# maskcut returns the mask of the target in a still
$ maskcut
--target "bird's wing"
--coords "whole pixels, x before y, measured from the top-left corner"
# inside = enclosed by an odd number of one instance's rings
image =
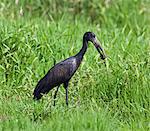
[[[57,64],[52,68],[51,68],[47,74],[47,76],[49,79],[50,84],[56,83],[60,83],[60,84],[70,79],[71,77],[74,73],[76,69],[76,66],[75,59],[68,59],[66,60],[61,62]]]
[[[69,80],[72,76],[76,70],[77,68],[76,63],[76,59],[72,58],[68,58],[70,59],[67,59],[57,64],[51,68],[48,72],[38,83],[34,91],[34,98],[39,99],[42,97],[41,93],[45,93],[49,92],[52,88],[61,84]]]

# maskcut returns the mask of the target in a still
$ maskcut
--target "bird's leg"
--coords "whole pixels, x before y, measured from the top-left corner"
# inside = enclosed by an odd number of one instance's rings
[[[64,87],[66,91],[66,104],[68,107],[68,84],[69,82],[68,81],[64,83]]]
[[[55,105],[55,101],[57,93],[59,89],[60,85],[59,86],[58,85],[54,95],[54,107]]]

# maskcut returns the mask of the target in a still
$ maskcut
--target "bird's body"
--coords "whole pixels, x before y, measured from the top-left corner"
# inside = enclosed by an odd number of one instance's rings
[[[37,96],[37,99],[40,99],[42,95],[40,94],[42,93],[44,93],[42,94],[47,93],[52,89],[57,86],[70,80],[73,75],[77,69],[77,64],[76,57],[72,57],[68,59],[67,59],[63,61],[62,61],[51,68],[47,73],[38,83],[36,87],[34,92],[34,96]]]
[[[33,95],[34,93],[34,99],[40,99],[42,96],[42,94],[48,93],[50,90],[57,86],[58,86],[54,96],[54,100],[55,99],[60,85],[63,84],[66,90],[66,103],[68,106],[68,83],[71,78],[74,74],[78,68],[80,64],[87,49],[88,45],[88,40],[87,40],[83,38],[83,45],[80,51],[76,55],[66,59],[58,63],[51,68],[47,73],[38,83],[35,89]]]

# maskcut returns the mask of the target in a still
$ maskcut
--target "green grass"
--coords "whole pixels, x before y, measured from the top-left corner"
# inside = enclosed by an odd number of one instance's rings
[[[45,5],[41,5],[37,2],[30,2],[33,9],[29,11],[23,0],[20,6],[26,11],[24,16],[20,16],[16,13],[19,7],[14,6],[14,3],[1,2],[0,19],[0,78],[0,130],[58,130],[63,131],[80,130],[99,130],[103,131],[118,130],[124,131],[128,130],[139,131],[146,131],[150,130],[150,38],[150,28],[148,23],[150,19],[149,10],[149,2],[145,0],[138,1],[134,0],[133,2],[120,0],[111,2],[108,7],[102,3],[96,4],[97,0],[93,0],[91,4],[84,5],[81,1],[81,5],[83,11],[75,12],[79,7],[77,6],[73,8],[75,14],[68,12],[64,14],[58,12],[59,16],[57,16],[57,11],[52,10],[52,15],[50,20],[48,14],[40,14],[46,9],[50,11],[52,9]],[[69,83],[69,108],[65,104],[65,89],[61,87],[57,97],[56,107],[53,106],[53,97],[55,89],[51,91],[38,102],[33,101],[32,93],[39,79],[54,65],[54,61],[58,62],[77,53],[82,46],[82,37],[84,33],[89,30],[94,32],[101,43],[108,57],[106,61],[106,67],[100,59],[98,53],[91,42],[80,67]],[[69,4],[64,7],[63,3],[57,6],[63,11],[71,10]],[[94,12],[95,16],[93,21],[93,15],[88,13]],[[87,12],[89,5],[90,7],[89,12]],[[50,6],[55,6],[55,3]],[[40,6],[38,9],[38,3]],[[101,13],[99,15],[99,9]]]

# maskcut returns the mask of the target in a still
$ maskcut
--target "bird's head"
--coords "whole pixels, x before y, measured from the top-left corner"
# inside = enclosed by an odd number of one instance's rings
[[[86,32],[83,37],[84,40],[88,42],[89,41],[93,43],[99,53],[102,60],[103,60],[107,57],[106,56],[103,49],[100,44],[100,42],[98,42],[98,41],[95,34],[92,32]]]

